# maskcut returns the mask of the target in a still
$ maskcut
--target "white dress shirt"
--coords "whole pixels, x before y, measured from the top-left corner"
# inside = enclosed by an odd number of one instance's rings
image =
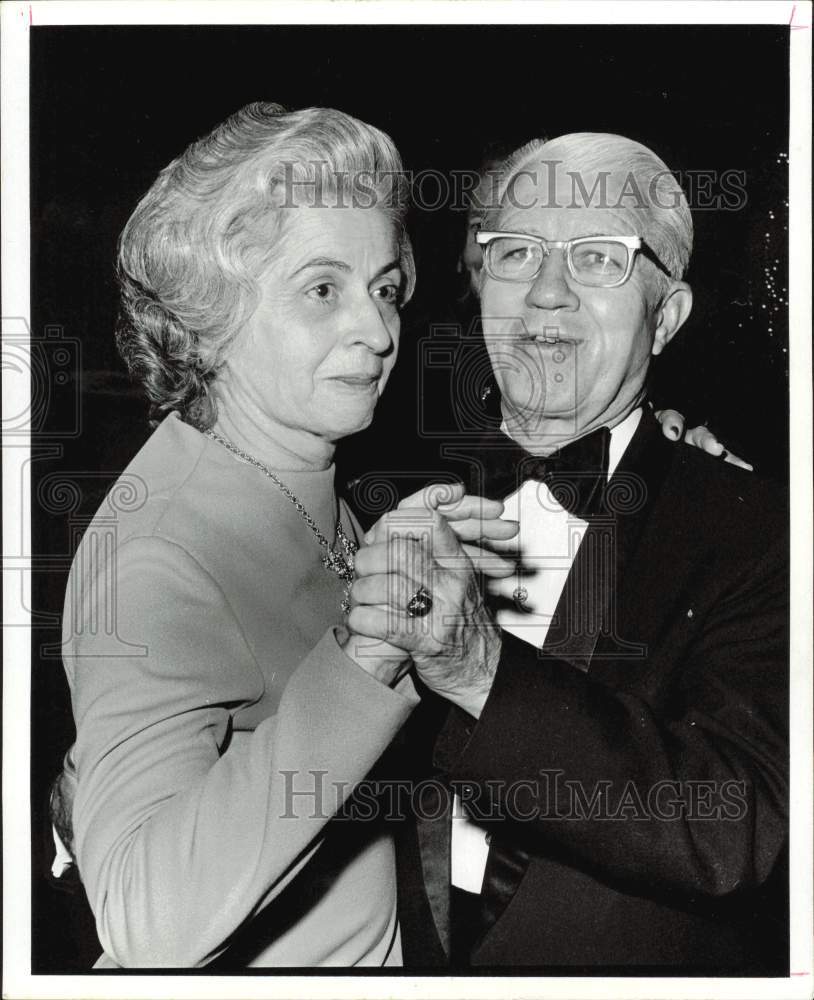
[[[587,522],[571,514],[558,503],[545,483],[528,479],[505,500],[504,518],[520,521],[518,542],[523,575],[488,581],[489,592],[507,599],[497,614],[497,622],[501,628],[537,648],[542,647],[568,575],[587,528]],[[481,892],[489,847],[487,834],[483,828],[466,816],[458,795],[454,796],[451,851],[451,880],[453,885],[473,893]],[[611,431],[608,476],[612,475],[635,432],[643,412],[638,407]],[[522,586],[525,592],[522,603],[524,610],[516,609],[515,602]]]

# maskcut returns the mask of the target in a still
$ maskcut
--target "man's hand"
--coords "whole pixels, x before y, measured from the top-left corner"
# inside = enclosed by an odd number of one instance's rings
[[[484,605],[473,564],[444,515],[436,509],[417,506],[393,511],[383,517],[369,535],[371,542],[360,549],[355,558],[356,578],[351,591],[352,608],[347,623],[352,634],[378,639],[410,652],[420,677],[428,687],[478,718],[491,688],[501,649],[500,632]],[[429,593],[432,604],[427,616],[409,615],[408,604],[422,587]]]
[[[682,437],[686,443],[703,450],[714,457],[723,457],[724,461],[753,472],[753,466],[727,450],[708,427],[700,425],[685,432],[685,419],[681,413],[672,409],[655,411],[655,416],[661,424],[664,436],[671,440],[679,441]]]
[[[519,522],[501,518],[504,508],[502,501],[466,494],[463,484],[432,484],[399,502],[397,510],[436,510],[443,515],[462,544],[462,549],[469,557],[475,569],[489,577],[499,579],[512,575],[517,569],[511,558],[503,558],[492,549],[494,543],[498,542],[500,551],[510,556],[515,548],[507,542],[518,534]],[[365,535],[365,541],[381,540],[383,535],[378,523]]]

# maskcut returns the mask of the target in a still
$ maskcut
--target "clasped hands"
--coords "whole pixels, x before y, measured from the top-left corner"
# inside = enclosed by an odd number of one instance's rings
[[[496,578],[510,576],[515,570],[514,563],[494,552],[495,547],[510,555],[519,524],[501,519],[503,503],[465,494],[461,485],[434,485],[413,494],[380,519],[367,535],[356,557],[356,576],[351,592],[351,611],[339,637],[343,649],[364,669],[383,683],[395,685],[413,663],[426,686],[478,717],[491,687],[501,649],[500,633],[483,602],[477,572]],[[696,427],[684,433],[684,419],[676,410],[665,410],[655,413],[666,438],[685,441],[713,455],[749,470],[753,467],[727,452],[707,427]]]
[[[505,543],[518,534],[518,522],[501,519],[503,503],[465,494],[462,484],[430,486],[403,500],[395,510],[384,515],[367,534],[355,558],[355,579],[350,593],[351,606],[343,648],[357,663],[384,683],[395,684],[413,663],[419,676],[430,689],[478,717],[494,678],[501,647],[500,632],[483,601],[478,573],[494,577],[508,577],[515,569],[514,562],[488,549],[490,543]],[[424,615],[409,603],[422,587],[429,596],[431,605]]]

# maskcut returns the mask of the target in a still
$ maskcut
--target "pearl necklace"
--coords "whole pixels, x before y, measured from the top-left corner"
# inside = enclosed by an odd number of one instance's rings
[[[325,551],[322,557],[322,562],[325,568],[334,573],[343,581],[345,594],[340,606],[343,614],[347,615],[350,611],[350,592],[354,577],[354,558],[359,546],[346,536],[339,517],[336,522],[335,531],[337,541],[341,544],[343,551],[339,552],[335,550],[301,502],[280,478],[256,458],[239,448],[227,439],[210,429],[205,431],[205,435],[239,458],[256,468],[269,478],[291,503],[314,534],[320,545]]]

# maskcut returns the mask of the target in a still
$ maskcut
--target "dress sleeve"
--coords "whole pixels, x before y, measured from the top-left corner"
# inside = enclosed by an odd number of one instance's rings
[[[279,893],[318,848],[324,824],[384,751],[419,699],[411,688],[390,689],[372,678],[342,653],[330,629],[294,670],[282,694],[277,713],[230,747],[231,713],[263,695],[263,677],[217,582],[183,549],[159,537],[131,539],[118,549],[116,643],[97,626],[93,580],[87,582],[67,613],[72,623],[66,650],[72,673],[77,739],[74,754],[77,776],[73,815],[77,860],[105,952],[124,967],[192,967],[207,964],[225,947],[232,934]],[[331,793],[316,801],[315,781]]]

